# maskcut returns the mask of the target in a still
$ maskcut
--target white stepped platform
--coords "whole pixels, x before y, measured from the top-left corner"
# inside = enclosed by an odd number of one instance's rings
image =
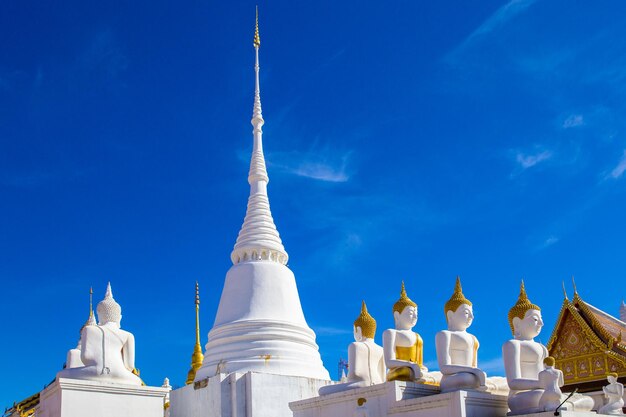
[[[37,413],[37,417],[154,417],[164,417],[164,400],[170,388],[140,386],[60,378],[47,387],[41,392],[40,403]]]
[[[403,382],[393,381],[364,388],[360,388],[290,403],[295,417],[383,417],[387,416],[412,417],[505,417],[508,411],[506,395],[495,395],[487,392],[469,391],[459,391],[441,394],[439,388],[435,386]]]

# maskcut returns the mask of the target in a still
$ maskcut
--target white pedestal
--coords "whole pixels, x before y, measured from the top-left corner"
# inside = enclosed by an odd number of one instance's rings
[[[37,413],[37,417],[139,417],[164,417],[164,400],[170,389],[166,388],[128,385],[60,378],[55,381],[41,392],[39,409]]]
[[[469,391],[461,390],[433,396],[400,401],[393,405],[389,410],[388,415],[398,416],[425,417],[435,416],[446,417],[505,417],[508,411],[507,395],[495,395],[487,392]]]
[[[397,381],[393,381],[362,388],[353,389],[290,403],[289,405],[295,417],[347,417],[361,415],[366,415],[370,417],[387,416],[390,408],[399,401],[428,396],[432,396],[440,392],[439,387],[428,385]],[[361,405],[358,404],[363,398],[367,401]],[[367,409],[367,413],[363,412]]]
[[[288,406],[289,402],[316,396],[320,387],[327,385],[330,381],[317,379],[252,372],[243,373],[221,374],[192,383],[170,393],[170,417],[293,417],[292,413]]]

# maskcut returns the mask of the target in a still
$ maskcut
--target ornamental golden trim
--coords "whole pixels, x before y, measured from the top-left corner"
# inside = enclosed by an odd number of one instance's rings
[[[445,303],[444,308],[444,312],[447,321],[447,312],[450,311],[454,312],[463,304],[470,306],[473,304],[466,298],[462,292],[462,288],[460,278],[458,275],[456,279],[455,289],[453,294],[449,300]]]
[[[362,301],[361,313],[358,317],[354,322],[354,327],[361,327],[362,335],[367,338],[374,338],[376,330],[376,320],[368,313],[365,301]]]
[[[520,287],[520,293],[518,299],[516,303],[509,311],[508,316],[508,320],[512,331],[514,334],[513,318],[517,317],[521,320],[525,315],[528,310],[536,310],[541,311],[540,307],[536,305],[531,303],[527,296],[523,280],[522,279]]]
[[[255,48],[259,48],[260,44],[259,28],[258,21],[258,7],[257,5],[256,10],[255,27],[255,31],[253,43]]]
[[[402,280],[401,289],[401,294],[399,300],[394,304],[393,308],[393,312],[397,312],[401,314],[404,309],[408,306],[412,306],[416,308],[417,310],[417,304],[408,298],[405,289],[404,283]]]

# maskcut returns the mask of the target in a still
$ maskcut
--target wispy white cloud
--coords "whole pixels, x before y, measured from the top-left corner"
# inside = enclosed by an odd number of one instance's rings
[[[318,336],[330,336],[350,334],[353,332],[348,329],[344,328],[340,328],[328,326],[313,326],[313,329]]]
[[[616,179],[621,178],[624,173],[626,170],[626,150],[624,150],[622,157],[619,162],[614,168],[608,175],[607,178],[611,178]]]
[[[457,53],[478,39],[494,31],[524,11],[537,1],[535,0],[512,0],[501,7],[488,18],[477,28],[458,46],[447,56],[450,58]]]
[[[562,128],[566,129],[580,126],[584,125],[584,120],[583,115],[579,114],[572,114],[563,121]]]
[[[525,170],[535,166],[540,163],[549,159],[554,155],[550,150],[545,150],[540,152],[531,154],[525,153],[518,151],[516,154],[516,160],[520,167]]]
[[[491,32],[509,21],[532,5],[537,0],[512,0],[501,7],[485,21],[470,35],[470,39],[473,37]]]
[[[544,240],[540,246],[539,249],[544,249],[553,245],[557,243],[560,239],[556,236],[551,235]]]
[[[347,182],[350,178],[350,173],[348,167],[351,156],[351,152],[338,153],[328,150],[323,151],[297,152],[299,151],[285,152],[274,152],[267,155],[267,161],[268,165],[282,172],[298,176],[326,182],[338,183]]]

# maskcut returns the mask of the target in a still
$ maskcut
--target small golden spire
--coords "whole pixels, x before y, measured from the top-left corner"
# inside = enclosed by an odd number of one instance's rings
[[[255,32],[254,39],[253,43],[255,48],[259,48],[260,44],[259,28],[258,21],[258,6],[256,6],[256,11],[255,28]]]
[[[457,276],[456,280],[455,289],[453,294],[449,300],[445,303],[444,308],[444,312],[447,320],[447,312],[451,311],[455,312],[459,307],[460,305],[465,304],[472,306],[472,304],[464,295],[462,291],[461,281],[460,280],[460,276]]]
[[[574,290],[574,295],[578,295],[576,285],[574,277],[574,275],[572,275],[572,282]]]
[[[564,299],[567,300],[569,300],[568,297],[565,286],[564,281],[562,281],[562,286],[564,295]]]
[[[199,291],[199,285],[196,280],[195,302],[196,318],[196,342],[194,346],[194,351],[192,355],[191,366],[187,376],[186,385],[193,383],[197,371],[202,365],[204,357],[202,353],[202,350],[200,342],[199,308],[200,304]]]

